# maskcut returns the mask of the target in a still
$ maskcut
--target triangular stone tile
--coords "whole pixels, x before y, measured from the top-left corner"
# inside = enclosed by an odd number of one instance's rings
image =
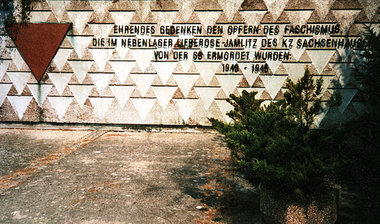
[[[93,61],[69,61],[69,63],[73,70],[75,75],[79,82],[79,83],[83,83],[87,73],[89,72],[91,67],[93,63]]]
[[[203,105],[205,110],[208,110],[212,102],[213,102],[220,90],[220,88],[201,87],[200,87],[196,87],[194,88],[201,101]]]
[[[157,72],[157,74],[160,78],[163,84],[166,84],[169,78],[173,72],[177,64],[177,62],[154,62],[153,65],[155,69]]]
[[[18,93],[19,94],[21,94],[26,85],[29,80],[31,76],[31,73],[29,72],[7,72],[8,77],[10,78]]]
[[[68,84],[71,79],[71,78],[73,74],[71,73],[48,73],[48,75],[50,79],[54,85],[60,95],[62,95],[64,90]]]
[[[31,99],[32,101],[32,96],[7,96],[7,97],[13,108],[17,114],[19,119],[22,120],[24,114],[27,108],[30,103]]]
[[[111,79],[113,78],[113,74],[109,73],[91,73],[89,75],[92,81],[95,85],[99,93],[102,95],[106,92],[105,91],[108,86]]]
[[[65,1],[61,0],[63,1],[47,1],[47,2],[51,8],[52,11],[55,15],[59,23],[62,19],[66,11],[66,7],[71,3],[69,1]]]
[[[154,80],[157,76],[156,74],[131,74],[131,76],[133,80],[142,96],[145,96],[148,90],[152,84]]]
[[[111,89],[115,97],[118,102],[119,106],[122,108],[124,108],[125,105],[131,96],[134,91],[136,87],[137,86],[110,86]]]
[[[114,100],[114,98],[106,98],[104,97],[100,98],[90,97],[89,99],[94,109],[94,112],[99,119],[102,120],[103,120],[105,116],[108,111],[109,107],[110,107]]]
[[[218,75],[216,76],[222,88],[222,89],[227,96],[231,94],[237,87],[242,78],[242,75]]]
[[[223,11],[197,11],[198,18],[199,18],[203,26],[203,28],[207,28],[209,26],[214,26],[219,17],[222,12]]]
[[[330,8],[332,5],[336,0],[328,0],[324,1],[316,0],[311,0],[314,4],[316,6],[315,9],[316,14],[318,14],[321,19],[324,19],[326,17],[330,10]]]
[[[188,122],[190,116],[192,112],[198,103],[199,101],[199,99],[173,99],[174,102],[178,109],[179,113],[181,116],[184,122],[184,123]]]
[[[115,24],[119,25],[123,24],[128,25],[133,17],[135,13],[134,11],[111,11],[110,13],[114,20]]]
[[[40,107],[42,107],[43,104],[46,99],[47,95],[49,94],[51,89],[52,89],[52,85],[51,84],[45,85],[47,84],[42,85],[38,84],[28,84],[28,88],[29,88],[35,100]]]
[[[54,58],[53,59],[54,64],[56,65],[58,70],[61,71],[62,71],[63,67],[66,63],[72,51],[72,49],[62,48],[58,50]]]
[[[70,19],[73,23],[73,25],[78,34],[82,34],[83,31],[93,12],[91,11],[67,11],[67,13]]]
[[[153,86],[152,88],[154,93],[157,98],[158,102],[164,111],[177,89],[177,87],[171,86]]]
[[[75,100],[76,100],[80,107],[80,108],[84,108],[83,107],[91,92],[93,88],[93,86],[91,85],[69,85],[69,87],[74,96]]]
[[[84,55],[85,51],[88,47],[89,46],[92,39],[92,37],[90,36],[68,36],[68,38],[72,46],[80,59],[82,59],[83,55]]]
[[[346,34],[349,30],[354,21],[361,11],[360,9],[358,10],[332,10],[332,12],[337,19],[339,24],[340,24],[341,28],[340,28],[343,32],[343,34]]]
[[[205,82],[207,84],[209,84],[210,83],[218,68],[220,67],[221,63],[219,62],[196,62],[194,63],[202,78]]]
[[[8,84],[0,83],[0,106],[2,105],[8,93],[12,86],[12,84]]]
[[[233,120],[225,114],[233,109],[233,106],[230,104],[225,100],[215,100],[215,102],[219,108],[221,112],[223,115],[225,122],[229,123],[230,122]]]
[[[191,75],[185,74],[183,75],[174,75],[174,77],[178,85],[178,86],[181,90],[185,97],[186,96],[187,96],[189,92],[194,85],[195,83],[199,77],[198,75]]]
[[[316,68],[318,72],[318,74],[321,74],[327,64],[330,60],[330,59],[335,52],[335,50],[307,50],[307,52],[310,57],[312,61],[312,63]]]
[[[64,116],[68,108],[72,101],[73,97],[50,97],[49,95],[48,99],[50,103],[55,111],[59,119],[61,120]]]
[[[156,99],[146,98],[131,98],[131,101],[134,106],[136,109],[142,121],[145,121],[146,118],[153,106],[156,102],[157,101]]]
[[[276,95],[283,85],[287,77],[288,76],[260,76],[260,77],[263,82],[265,87],[272,99],[274,99]]]
[[[241,16],[244,18],[245,22],[247,25],[251,25],[255,26],[259,25],[264,16],[267,12],[265,11],[240,11]]]

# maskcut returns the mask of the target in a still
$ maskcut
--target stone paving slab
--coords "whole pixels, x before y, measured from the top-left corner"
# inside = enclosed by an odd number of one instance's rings
[[[30,130],[0,129],[0,137],[1,147],[5,145],[10,147],[14,144],[22,144],[7,151],[8,158],[0,166],[1,173],[0,180],[8,175],[16,177],[19,171],[46,162],[45,166],[40,166],[16,185],[5,187],[0,193],[0,223],[261,223],[258,207],[258,196],[256,190],[236,174],[231,165],[229,154],[220,137],[214,133],[189,133],[135,132],[105,132]],[[45,144],[42,136],[50,136]]]

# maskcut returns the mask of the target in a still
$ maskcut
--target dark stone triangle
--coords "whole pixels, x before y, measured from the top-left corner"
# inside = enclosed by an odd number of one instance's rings
[[[67,32],[71,25],[71,24],[43,23],[36,24],[32,23],[27,23],[25,24],[12,24],[6,28],[16,46],[31,70],[37,81],[41,80],[46,70],[57,51]]]

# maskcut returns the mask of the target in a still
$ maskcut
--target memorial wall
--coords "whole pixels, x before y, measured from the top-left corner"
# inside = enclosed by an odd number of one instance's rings
[[[32,2],[29,24],[5,27],[3,22],[0,31],[0,122],[95,123],[118,124],[177,125],[210,125],[207,118],[215,117],[229,122],[226,112],[233,108],[225,101],[231,93],[238,95],[244,90],[258,92],[257,96],[269,102],[283,98],[285,79],[296,81],[303,75],[307,65],[316,78],[323,77],[323,95],[325,100],[336,91],[342,95],[342,103],[339,107],[330,109],[319,115],[316,123],[322,126],[351,119],[363,113],[364,109],[360,95],[352,83],[350,72],[353,61],[360,60],[356,53],[363,43],[360,33],[363,29],[363,24],[372,24],[378,29],[380,0],[178,0],[84,1],[41,0]]]

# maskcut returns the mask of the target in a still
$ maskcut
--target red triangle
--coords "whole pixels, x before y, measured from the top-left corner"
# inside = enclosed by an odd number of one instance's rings
[[[27,23],[25,24],[13,24],[6,28],[16,46],[31,70],[36,79],[40,81],[44,74],[48,66],[56,53],[68,30],[72,24],[41,23],[40,24],[34,23]]]

